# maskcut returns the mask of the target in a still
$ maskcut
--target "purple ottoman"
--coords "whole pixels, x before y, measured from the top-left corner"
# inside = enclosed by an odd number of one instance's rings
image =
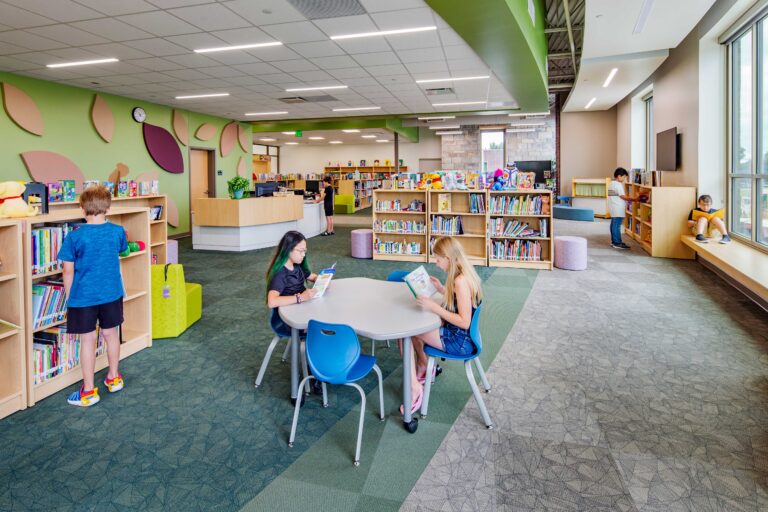
[[[166,243],[166,262],[157,262],[161,264],[165,263],[172,264],[178,264],[178,244],[177,240],[168,239]]]
[[[585,238],[569,236],[556,236],[554,239],[554,266],[561,269],[570,270],[585,270],[587,267],[587,241]]]
[[[355,258],[372,259],[372,237],[373,233],[372,229],[357,229],[351,231],[351,256]]]

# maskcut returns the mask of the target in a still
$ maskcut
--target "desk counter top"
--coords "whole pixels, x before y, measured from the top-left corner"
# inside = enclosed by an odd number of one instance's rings
[[[270,224],[300,220],[304,218],[304,205],[302,196],[293,196],[249,198],[237,200],[222,198],[200,198],[193,200],[194,225],[203,226],[237,227]]]

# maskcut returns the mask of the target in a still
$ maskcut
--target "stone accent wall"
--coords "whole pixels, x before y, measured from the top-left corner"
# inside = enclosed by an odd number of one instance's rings
[[[446,170],[479,170],[481,163],[480,134],[477,126],[463,126],[464,134],[460,135],[448,135],[442,136],[441,146],[442,148],[442,167]]]
[[[506,133],[506,145],[507,163],[512,163],[516,161],[537,160],[556,160],[556,135],[555,116],[551,115],[545,118],[535,119],[520,121],[510,121],[513,123],[518,122],[545,123],[545,126],[530,126],[532,127],[521,126],[521,128],[534,128],[535,132]]]

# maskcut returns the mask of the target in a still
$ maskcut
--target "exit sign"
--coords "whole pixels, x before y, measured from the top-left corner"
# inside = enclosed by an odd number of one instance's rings
[[[295,136],[298,137],[302,137],[303,133],[301,130],[297,130],[296,132],[295,130]]]

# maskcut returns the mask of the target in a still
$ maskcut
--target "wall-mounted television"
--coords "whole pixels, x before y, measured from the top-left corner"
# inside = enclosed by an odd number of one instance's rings
[[[657,133],[656,138],[656,170],[665,171],[673,171],[677,170],[679,162],[678,141],[678,136],[676,127]]]

